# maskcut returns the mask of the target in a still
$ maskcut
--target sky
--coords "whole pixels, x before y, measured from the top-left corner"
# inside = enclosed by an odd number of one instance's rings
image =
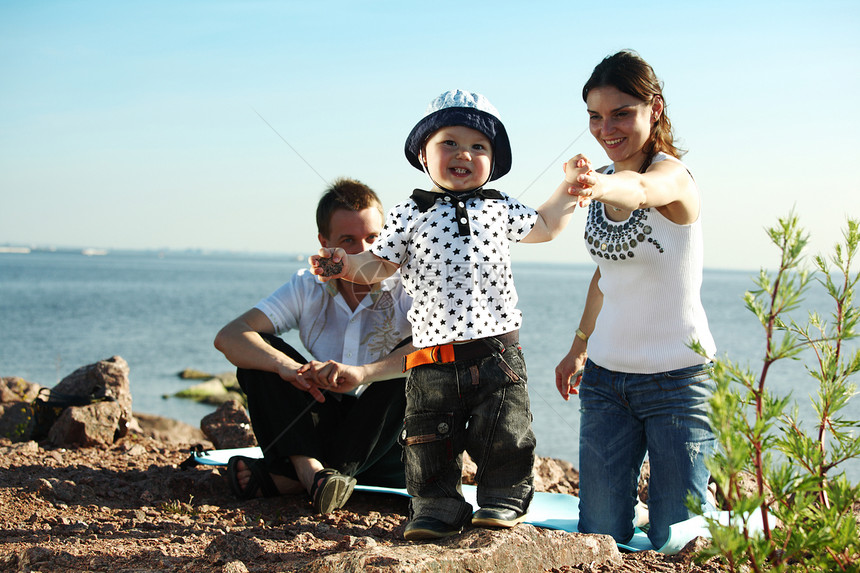
[[[668,114],[702,194],[706,268],[774,269],[779,259],[764,230],[794,210],[810,237],[810,254],[831,252],[849,216],[860,218],[860,33],[860,2],[823,0],[813,5],[796,1],[543,2],[291,1],[5,1],[0,2],[0,245],[119,249],[189,249],[308,254],[319,248],[313,210],[327,182],[341,176],[355,177],[375,189],[388,209],[428,182],[403,156],[404,139],[435,96],[454,87],[485,94],[500,112],[513,144],[513,169],[493,186],[537,208],[560,182],[563,161],[580,152],[602,166],[607,158],[588,132],[581,87],[601,58],[625,48],[639,51],[663,81]],[[560,237],[543,245],[515,245],[514,260],[589,263],[582,239],[584,212],[578,211]]]

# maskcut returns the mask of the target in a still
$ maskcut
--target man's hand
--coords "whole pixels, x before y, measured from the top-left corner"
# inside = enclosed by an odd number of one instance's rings
[[[349,392],[362,384],[364,376],[362,367],[343,364],[332,360],[324,362],[312,361],[302,366],[296,376],[309,383],[316,388],[341,393]]]
[[[307,392],[318,402],[324,402],[325,398],[319,387],[312,383],[299,373],[299,372],[308,365],[303,365],[296,369],[292,369],[286,366],[279,366],[278,373],[282,379],[290,383],[299,390]]]

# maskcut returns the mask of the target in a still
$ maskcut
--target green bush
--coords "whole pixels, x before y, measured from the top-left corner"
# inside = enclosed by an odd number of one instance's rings
[[[841,412],[857,390],[849,378],[860,369],[860,351],[849,351],[845,343],[857,336],[858,310],[853,301],[858,275],[852,268],[860,240],[857,220],[848,220],[842,243],[837,244],[829,260],[817,255],[813,272],[804,268],[802,255],[808,240],[793,212],[767,232],[781,254],[779,270],[771,275],[762,269],[756,282],[758,289],[745,294],[746,307],[760,320],[767,341],[764,358],[760,372],[738,366],[726,358],[716,361],[714,376],[717,388],[711,403],[710,419],[721,448],[708,464],[719,495],[734,520],[731,525],[708,519],[713,544],[703,551],[702,558],[720,557],[732,571],[860,571],[860,537],[853,509],[860,495],[860,486],[850,483],[840,467],[848,460],[860,457],[860,422],[842,417]],[[812,402],[817,417],[808,431],[798,418],[797,406],[790,407],[789,398],[772,395],[766,384],[770,367],[779,360],[804,358],[807,373],[817,381],[818,391]],[[790,313],[799,309],[813,279],[817,279],[835,305],[827,319],[812,311],[802,326],[790,318]],[[755,491],[744,491],[740,486],[743,475],[754,475]],[[751,519],[760,518],[762,532],[753,534]]]

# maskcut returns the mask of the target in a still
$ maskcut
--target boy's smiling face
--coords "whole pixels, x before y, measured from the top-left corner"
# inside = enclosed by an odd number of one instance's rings
[[[481,132],[464,126],[447,126],[439,129],[427,139],[422,155],[431,179],[439,186],[452,191],[467,191],[481,187],[489,180],[492,167],[492,148],[490,140]]]

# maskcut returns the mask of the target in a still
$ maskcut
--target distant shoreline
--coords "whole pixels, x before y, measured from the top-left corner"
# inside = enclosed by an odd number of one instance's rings
[[[0,257],[4,254],[55,254],[80,256],[87,251],[95,251],[108,256],[131,256],[165,258],[201,257],[216,259],[221,258],[233,260],[246,258],[258,261],[269,260],[279,262],[305,262],[312,253],[261,251],[242,251],[194,248],[181,249],[165,248],[160,249],[156,248],[135,249],[63,246],[63,247],[7,244],[0,246]],[[592,263],[531,260],[519,260],[515,257],[513,261],[514,267],[523,266],[535,267],[537,266],[582,269],[595,267]],[[750,277],[750,286],[752,286],[753,273],[758,273],[759,269],[741,269],[706,267],[704,273],[744,273]]]

